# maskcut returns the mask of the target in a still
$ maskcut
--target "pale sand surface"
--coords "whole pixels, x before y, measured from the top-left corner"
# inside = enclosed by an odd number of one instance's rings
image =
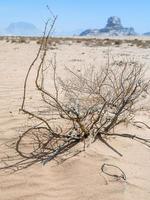
[[[150,200],[150,150],[145,146],[133,141],[126,139],[117,138],[116,140],[112,139],[108,141],[124,155],[120,157],[102,143],[96,142],[86,149],[86,151],[60,165],[49,163],[45,166],[41,164],[36,165],[24,170],[11,175],[0,173],[0,200],[83,200],[131,200],[135,199],[144,200]],[[28,121],[26,116],[18,112],[21,105],[23,90],[23,83],[27,69],[35,56],[39,46],[34,41],[27,44],[6,43],[5,41],[0,41],[0,145],[9,139],[20,134],[30,122]],[[105,61],[108,47],[90,47],[80,44],[73,44],[69,43],[57,46],[52,52],[57,52],[57,64],[59,73],[65,76],[65,66],[79,70],[90,64],[99,66]],[[145,64],[148,69],[147,77],[150,77],[150,49],[146,49],[134,47],[129,47],[127,44],[120,47],[110,47],[109,49],[114,57],[118,57],[123,55],[129,57],[134,57]],[[107,177],[102,174],[100,168],[103,163],[108,163],[117,165],[124,171],[127,177],[127,182],[114,180],[114,178]],[[144,137],[149,137],[150,131],[146,128],[141,129],[130,127],[120,127],[117,131],[141,135]],[[37,101],[36,94],[33,94],[34,88],[33,79],[34,81],[34,70],[30,78],[30,90],[28,95],[32,106],[36,109],[38,107],[31,102]],[[150,111],[143,111],[136,118],[150,124]],[[145,106],[150,107],[150,98],[145,101]],[[0,155],[5,151],[4,146],[0,146]]]

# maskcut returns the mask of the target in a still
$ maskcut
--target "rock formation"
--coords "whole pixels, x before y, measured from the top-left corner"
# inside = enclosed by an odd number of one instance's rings
[[[105,27],[106,28],[98,29],[88,29],[84,31],[79,35],[82,36],[98,36],[102,35],[107,36],[123,36],[136,35],[135,30],[134,32],[134,28],[130,27],[131,28],[127,28],[122,26],[120,18],[115,16],[113,16],[108,18],[107,23]]]

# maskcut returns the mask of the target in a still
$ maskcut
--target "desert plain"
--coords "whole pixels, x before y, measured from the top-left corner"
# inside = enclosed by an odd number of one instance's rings
[[[150,149],[146,146],[139,143],[133,140],[125,138],[111,138],[109,143],[120,152],[123,156],[121,157],[104,144],[97,141],[87,147],[85,151],[69,159],[61,164],[50,162],[44,166],[40,163],[31,166],[26,169],[12,173],[0,170],[0,200],[92,200],[131,200],[135,199],[144,200],[150,200]],[[23,114],[20,110],[23,94],[23,88],[25,76],[29,67],[36,55],[39,47],[38,38],[34,39],[30,38],[21,39],[8,37],[0,40],[0,159],[5,155],[11,153],[11,149],[5,144],[12,139],[19,136],[31,123],[37,123],[32,119],[31,122],[28,116]],[[90,66],[94,65],[98,67],[106,63],[108,51],[116,59],[120,59],[123,57],[135,59],[144,65],[146,72],[146,77],[150,79],[150,40],[147,38],[133,38],[103,38],[99,39],[93,38],[60,38],[54,39],[53,45],[48,49],[49,60],[55,53],[57,62],[57,69],[60,74],[65,77],[65,67],[72,68],[78,71]],[[107,176],[101,172],[101,167],[105,163],[109,163],[117,166],[123,170],[127,177],[126,181]],[[129,126],[122,125],[117,130],[124,133],[130,133],[150,139],[150,129],[142,125],[139,127],[128,125]],[[34,85],[35,75],[34,70],[31,74],[28,85],[29,86],[28,95],[28,106],[32,109],[39,109],[40,104],[37,100]],[[135,119],[150,125],[150,96],[147,96],[142,103],[142,108],[135,117]]]

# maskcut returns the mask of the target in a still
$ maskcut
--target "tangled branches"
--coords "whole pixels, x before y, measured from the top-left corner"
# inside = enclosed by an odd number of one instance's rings
[[[108,59],[107,65],[99,69],[92,67],[77,73],[69,68],[66,69],[70,79],[64,80],[57,75],[57,70],[56,57],[49,63],[50,71],[53,75],[53,85],[54,91],[49,91],[45,86],[47,70],[47,66],[45,66],[45,61],[48,49],[47,45],[56,20],[55,15],[49,30],[48,29],[49,22],[46,23],[44,34],[36,57],[30,66],[25,79],[23,99],[21,110],[26,114],[40,121],[40,124],[27,130],[20,136],[15,144],[15,149],[20,160],[11,165],[5,165],[0,169],[13,169],[18,170],[23,169],[35,163],[41,162],[45,165],[48,161],[55,160],[58,156],[63,155],[78,144],[84,142],[84,148],[87,141],[93,142],[98,139],[99,139],[121,156],[122,156],[119,152],[111,147],[107,142],[106,138],[113,136],[125,137],[136,140],[149,146],[150,145],[150,141],[134,135],[128,134],[118,134],[111,131],[121,123],[127,122],[131,122],[134,118],[137,107],[142,95],[147,92],[149,81],[144,80],[144,73],[143,66],[132,60],[114,61],[112,62]],[[27,86],[29,75],[37,60],[40,60],[36,72],[35,84],[36,88],[41,95],[42,101],[49,109],[49,119],[35,113],[26,108],[26,100]]]

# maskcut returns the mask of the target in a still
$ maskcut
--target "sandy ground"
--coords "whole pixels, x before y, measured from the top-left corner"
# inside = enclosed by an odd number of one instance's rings
[[[11,175],[0,172],[0,200],[83,200],[132,200],[136,198],[140,200],[150,200],[150,150],[145,146],[133,141],[126,139],[112,139],[108,142],[123,154],[123,157],[120,157],[102,143],[96,142],[89,147],[85,151],[60,165],[48,163],[45,167],[41,164],[35,165],[29,168]],[[0,155],[6,153],[4,148],[3,143],[12,138],[19,135],[22,131],[29,123],[26,116],[19,112],[21,105],[23,90],[23,84],[26,72],[30,64],[35,56],[39,46],[34,41],[27,44],[6,43],[5,41],[0,41],[0,146]],[[69,42],[66,44],[60,45],[53,49],[51,55],[56,52],[57,56],[57,64],[59,73],[65,76],[65,66],[72,67],[78,70],[84,67],[94,64],[101,67],[107,56],[108,47],[90,47],[80,44],[73,44]],[[123,56],[136,58],[145,64],[145,67],[149,67],[148,71],[150,71],[150,49],[146,49],[134,47],[129,47],[127,44],[120,47],[109,47],[109,50],[115,58]],[[127,181],[119,180],[105,176],[101,172],[101,167],[103,163],[107,163],[116,165],[124,171],[127,177]],[[141,135],[147,137],[150,133],[149,129],[141,129],[130,127],[121,127],[119,131]],[[150,120],[150,111],[144,111],[137,116],[137,119],[141,119],[149,124]],[[35,100],[33,96],[34,86],[33,82],[34,78],[34,71],[30,78],[30,84],[29,99]],[[150,97],[145,103],[146,107],[150,107]],[[147,77],[150,77],[150,73],[147,73]]]

